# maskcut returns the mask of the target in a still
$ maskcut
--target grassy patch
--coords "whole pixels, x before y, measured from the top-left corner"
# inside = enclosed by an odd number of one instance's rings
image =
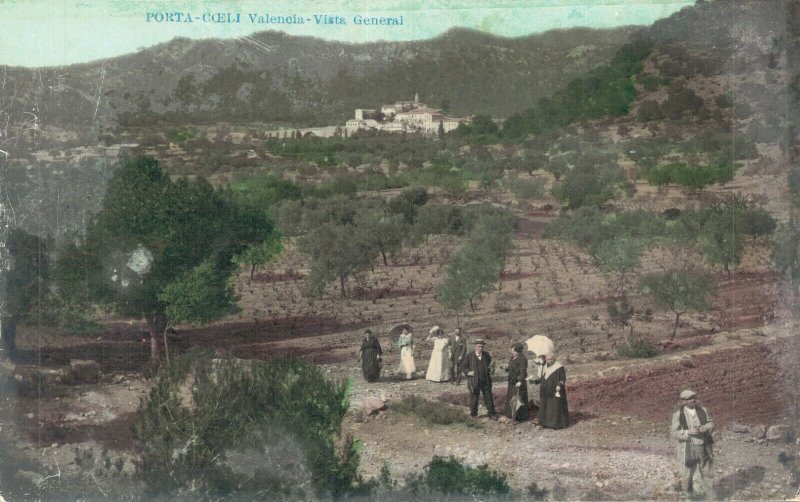
[[[403,397],[401,401],[391,407],[392,409],[401,413],[415,415],[424,420],[432,424],[441,425],[448,425],[458,423],[462,423],[471,427],[480,427],[477,423],[472,420],[457,407],[443,403],[430,401],[420,397],[412,395]]]
[[[618,346],[617,348],[617,352],[621,357],[630,358],[649,358],[653,357],[659,353],[659,349],[652,341],[644,337],[636,336],[628,339],[625,343]]]

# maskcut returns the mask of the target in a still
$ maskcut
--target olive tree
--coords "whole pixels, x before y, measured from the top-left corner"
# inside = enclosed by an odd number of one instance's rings
[[[78,244],[67,249],[58,260],[57,268],[65,270],[59,275],[62,294],[81,295],[120,314],[145,320],[151,341],[151,363],[155,365],[160,361],[158,338],[169,324],[168,307],[185,304],[200,301],[192,307],[210,314],[196,320],[204,322],[229,311],[218,303],[232,306],[233,296],[226,293],[227,280],[237,269],[233,258],[252,246],[268,240],[275,230],[263,210],[240,205],[217,191],[204,179],[172,181],[154,158],[125,160],[110,180],[100,211]],[[185,281],[208,290],[193,291]],[[180,297],[191,294],[192,299]]]
[[[675,316],[673,328],[670,340],[675,338],[681,315],[689,311],[705,311],[711,307],[711,297],[715,294],[716,288],[711,278],[699,271],[688,269],[670,269],[665,271],[648,274],[642,277],[639,284],[641,291],[649,296],[658,307],[671,311]]]

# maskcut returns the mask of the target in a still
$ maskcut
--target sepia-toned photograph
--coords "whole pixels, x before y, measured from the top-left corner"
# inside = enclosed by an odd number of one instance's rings
[[[375,0],[187,0],[0,0],[0,501],[229,501],[800,500],[800,0]]]

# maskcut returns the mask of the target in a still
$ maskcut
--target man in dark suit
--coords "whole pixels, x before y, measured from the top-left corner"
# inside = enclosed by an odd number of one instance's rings
[[[462,336],[460,328],[456,328],[451,341],[451,345],[452,349],[451,354],[451,375],[453,375],[452,384],[460,384],[466,357],[468,352],[466,337]]]
[[[498,419],[494,406],[492,392],[491,367],[492,360],[488,352],[483,351],[485,343],[481,338],[474,341],[475,347],[475,351],[470,353],[466,358],[464,370],[466,371],[468,387],[471,393],[470,416],[477,417],[479,393],[483,393],[484,402],[487,409],[489,418],[496,420]]]

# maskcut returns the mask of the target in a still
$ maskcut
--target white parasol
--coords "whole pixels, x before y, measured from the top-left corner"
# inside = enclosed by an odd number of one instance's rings
[[[534,335],[525,342],[527,347],[528,351],[532,352],[537,356],[543,356],[549,353],[554,353],[555,349],[553,341],[548,337],[541,335]]]
[[[395,336],[401,334],[404,328],[408,330],[410,333],[412,330],[411,325],[408,323],[401,323],[394,325],[389,331],[390,334]]]

